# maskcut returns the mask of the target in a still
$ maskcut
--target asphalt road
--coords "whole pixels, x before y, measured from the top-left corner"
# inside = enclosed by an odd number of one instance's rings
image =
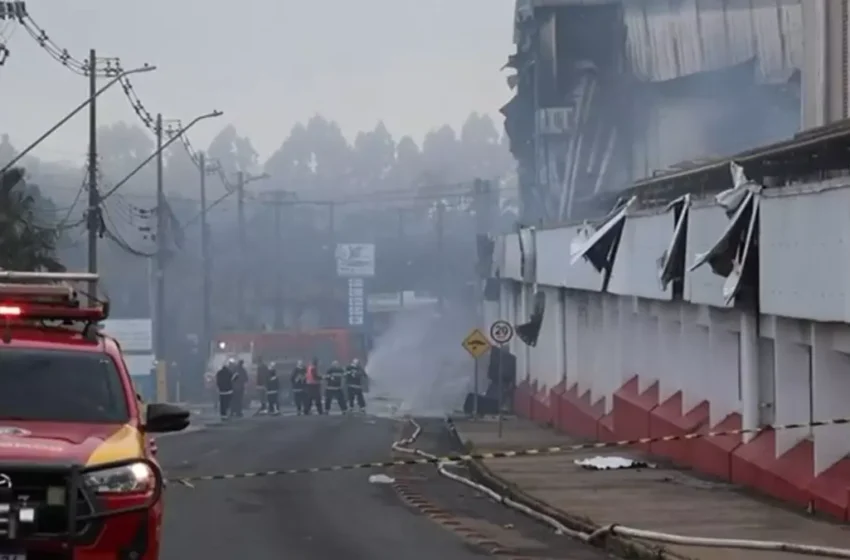
[[[348,471],[226,481],[197,482],[194,489],[177,486],[167,488],[162,560],[193,558],[208,560],[247,558],[254,560],[289,558],[296,560],[399,560],[465,560],[482,558],[482,553],[403,504],[389,485],[368,483],[368,477],[376,471]],[[249,419],[196,432],[159,439],[159,455],[167,476],[254,471],[363,462],[390,459],[390,445],[399,431],[399,422],[369,417],[315,416]]]

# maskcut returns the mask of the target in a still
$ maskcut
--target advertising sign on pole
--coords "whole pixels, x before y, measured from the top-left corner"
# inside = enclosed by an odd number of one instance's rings
[[[151,319],[107,319],[102,324],[104,333],[116,339],[122,347],[123,352],[128,353],[151,353],[153,349],[153,328]]]
[[[348,321],[350,326],[363,326],[365,317],[365,299],[364,280],[361,278],[349,278],[348,283]]]
[[[336,253],[337,272],[338,276],[347,278],[358,277],[373,277],[375,274],[375,244],[337,244]]]

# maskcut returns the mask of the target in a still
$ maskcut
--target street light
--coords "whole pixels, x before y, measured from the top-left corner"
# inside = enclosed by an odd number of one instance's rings
[[[184,231],[188,226],[193,224],[204,216],[204,215],[224,201],[232,195],[238,192],[238,189],[233,189],[226,192],[204,208],[202,208],[200,212],[182,224]],[[245,184],[256,181],[269,179],[272,177],[267,173],[263,173],[260,175],[246,177]]]
[[[157,156],[171,144],[179,138],[193,126],[197,123],[206,119],[220,117],[223,113],[217,110],[197,117],[185,126],[174,133],[166,142],[143,161],[132,171],[115,185],[106,193],[100,197],[100,201],[104,200],[115,192],[136,174],[146,165]]]
[[[156,66],[145,65],[143,67],[122,71],[106,84],[87,99],[81,104],[52,127],[15,157],[0,170],[0,174],[7,171],[36,147],[55,132],[72,118],[89,105],[104,92],[126,76],[137,73],[148,72],[156,70]]]

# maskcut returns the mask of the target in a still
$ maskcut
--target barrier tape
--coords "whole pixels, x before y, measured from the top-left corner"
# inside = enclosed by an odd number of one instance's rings
[[[760,433],[772,430],[776,431],[850,424],[850,418],[839,418],[830,420],[788,424],[748,429],[738,429],[641,438],[608,442],[585,443],[566,446],[556,446],[505,451],[447,455],[438,457],[422,457],[400,460],[348,464],[343,465],[250,472],[165,478],[166,483],[179,484],[190,487],[192,482],[198,482],[258,478],[291,475],[387,468],[402,466],[425,465],[452,462],[560,454],[577,451],[615,448],[666,442],[682,441]]]

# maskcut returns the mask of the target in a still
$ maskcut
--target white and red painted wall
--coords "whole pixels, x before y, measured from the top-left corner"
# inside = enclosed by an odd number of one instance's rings
[[[527,322],[534,286],[546,292],[546,308],[538,345],[532,349],[515,338],[509,345],[517,357],[518,388],[515,401],[516,413],[580,437],[598,440],[617,440],[817,421],[850,416],[850,179],[764,191],[759,196],[759,314],[745,310],[723,297],[724,278],[714,275],[707,265],[686,274],[681,297],[660,286],[657,261],[670,244],[674,229],[674,214],[649,211],[628,213],[608,290],[601,292],[602,277],[584,259],[571,266],[570,248],[580,229],[576,226],[507,235],[497,243],[495,262],[502,279],[501,301],[485,303],[485,319],[505,318],[515,324]],[[791,430],[766,430],[755,436],[729,436],[646,445],[642,450],[675,463],[847,521],[850,516],[850,424]],[[688,213],[687,264],[715,243],[729,222],[724,210],[710,201],[693,205]],[[524,268],[517,235],[525,236]]]

